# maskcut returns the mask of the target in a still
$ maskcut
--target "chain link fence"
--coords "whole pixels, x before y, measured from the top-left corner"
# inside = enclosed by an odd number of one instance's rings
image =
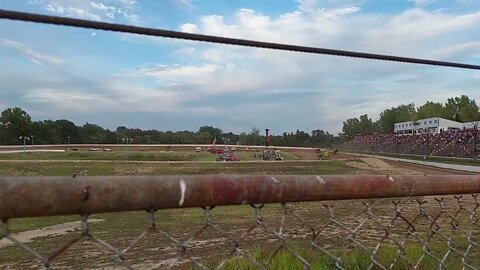
[[[179,177],[85,177],[62,183],[57,192],[48,185],[57,185],[66,178],[45,179],[9,178],[0,179],[0,215],[1,219],[0,250],[0,269],[46,268],[52,269],[316,269],[477,269],[480,265],[477,235],[480,229],[478,220],[480,177],[476,176],[209,176]],[[10,233],[9,224],[21,217],[57,214],[80,214],[79,226],[64,235],[22,242],[22,233]],[[97,213],[145,209],[145,212],[122,212],[114,215]],[[26,197],[28,191],[39,187],[34,197]],[[218,205],[181,209],[184,205],[193,206]],[[167,205],[171,198],[175,198],[175,206]],[[446,195],[458,193],[471,193],[466,195]],[[59,198],[66,204],[57,205]],[[79,190],[81,196],[71,195]],[[103,217],[102,223],[93,222]],[[90,200],[94,205],[86,207]],[[84,206],[75,205],[77,200]]]

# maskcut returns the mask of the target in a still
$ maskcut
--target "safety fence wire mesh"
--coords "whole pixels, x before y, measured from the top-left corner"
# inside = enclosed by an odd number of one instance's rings
[[[480,229],[478,217],[479,203],[477,194],[459,196],[425,197],[394,199],[381,199],[269,204],[257,204],[222,207],[202,207],[201,212],[191,216],[195,209],[149,210],[141,228],[134,228],[136,233],[127,234],[124,239],[109,236],[108,229],[96,230],[89,215],[80,214],[80,227],[71,234],[69,239],[47,250],[42,247],[42,241],[31,243],[21,241],[18,233],[10,233],[8,219],[1,220],[0,250],[0,268],[5,269],[66,269],[69,264],[64,261],[73,260],[82,268],[82,258],[94,261],[92,268],[113,269],[278,269],[280,264],[286,268],[305,269],[478,269],[480,265],[480,247],[476,239]],[[15,261],[6,260],[1,254],[15,247],[30,255],[30,259]],[[167,218],[179,219],[177,226],[164,226]],[[226,214],[235,210],[237,217],[232,222]],[[89,242],[102,252],[93,252],[85,242]],[[178,211],[178,215],[166,215],[164,211]],[[197,220],[191,223],[181,221],[190,218]],[[73,255],[82,253],[90,255],[84,257]],[[70,256],[65,255],[70,250]]]

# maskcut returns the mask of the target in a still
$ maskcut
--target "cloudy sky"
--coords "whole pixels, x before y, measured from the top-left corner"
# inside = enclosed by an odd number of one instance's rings
[[[344,119],[367,113],[375,119],[381,110],[403,103],[423,104],[427,100],[442,101],[451,96],[466,94],[480,102],[480,71],[475,71],[344,58],[219,45],[37,24],[0,20],[0,110],[14,106],[22,106],[35,120],[67,118],[80,125],[86,122],[95,123],[111,129],[121,125],[146,129],[173,130],[195,130],[202,125],[214,125],[228,132],[249,131],[251,127],[269,128],[276,134],[284,131],[322,129],[335,133],[340,131]],[[480,64],[480,0],[279,0],[248,1],[140,0],[0,0],[0,8],[198,33],[285,43]]]

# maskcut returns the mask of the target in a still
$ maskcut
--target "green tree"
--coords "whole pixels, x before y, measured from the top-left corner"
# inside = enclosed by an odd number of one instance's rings
[[[417,108],[416,116],[414,120],[429,118],[436,117],[444,117],[445,113],[445,108],[443,104],[429,101],[428,100],[425,104]]]
[[[212,143],[213,139],[213,137],[209,134],[211,133],[205,132],[197,132],[196,135],[196,139],[197,143],[202,144],[208,144]]]
[[[387,133],[392,133],[394,130],[394,124],[399,122],[412,121],[416,116],[416,111],[415,107],[413,103],[405,105],[401,105],[397,107],[392,107],[391,109],[387,109],[380,113],[379,121],[379,126],[382,132]]]
[[[223,132],[221,129],[215,127],[209,126],[204,126],[200,127],[198,132],[201,133],[206,132],[210,134],[211,138],[216,138],[217,140],[217,142],[221,142],[221,139]]]
[[[371,134],[376,131],[376,126],[368,116],[366,113],[365,115],[361,115],[360,118],[355,118],[347,119],[347,120],[343,122],[343,126],[342,130],[344,134],[347,138],[352,138],[356,135],[360,134],[362,135]]]
[[[250,136],[249,144],[254,145],[255,145],[259,144],[260,138],[259,138],[260,133],[260,129],[254,126],[252,126],[251,131],[249,135],[250,135],[249,138]]]
[[[359,133],[362,134],[371,134],[375,131],[374,124],[370,118],[369,119],[367,114],[363,115],[361,115],[359,119]]]
[[[32,123],[31,128],[31,134],[35,136],[35,140],[36,144],[56,144],[65,143],[65,141],[62,141],[57,131],[57,126],[55,122],[56,121],[49,120],[45,120],[43,121],[37,121]]]
[[[5,110],[1,113],[0,120],[1,129],[5,129],[3,133],[7,136],[3,139],[6,144],[17,144],[19,141],[19,136],[30,136],[32,122],[30,117],[27,112],[18,107],[13,108],[9,108]]]
[[[343,122],[342,132],[347,138],[351,139],[356,136],[355,135],[359,134],[359,130],[360,120],[357,118],[350,118],[352,119],[347,119],[347,120]]]
[[[320,130],[316,129],[318,130],[313,130],[311,134],[311,145],[316,147],[325,146],[330,146],[333,144],[334,140],[334,136],[322,130]]]
[[[245,132],[243,132],[239,134],[239,141],[241,145],[245,145],[247,144],[248,136]]]
[[[295,137],[296,145],[301,146],[306,146],[304,147],[311,145],[311,138],[310,134],[304,131],[298,130],[297,130],[294,135]]]
[[[81,127],[81,132],[82,142],[85,143],[103,143],[107,135],[107,131],[100,126],[95,124],[86,123],[86,124]]]
[[[479,108],[474,99],[470,99],[467,95],[462,95],[459,97],[455,97],[449,98],[445,104],[445,117],[448,119],[460,122],[467,122],[472,121],[479,120],[480,117]]]
[[[56,120],[55,122],[57,133],[61,140],[57,143],[65,143],[69,141],[67,137],[70,137],[70,142],[73,143],[77,143],[81,141],[79,127],[74,124],[74,123],[70,121],[65,119],[60,119],[62,120]]]

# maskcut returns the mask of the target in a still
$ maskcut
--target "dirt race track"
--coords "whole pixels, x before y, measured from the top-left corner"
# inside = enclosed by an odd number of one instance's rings
[[[400,161],[382,160],[378,158],[363,158],[364,163],[370,165],[374,170],[390,172],[390,174],[421,174],[419,175],[428,174],[453,174],[462,175],[475,174],[472,173],[454,170],[438,168],[433,167],[401,162]]]
[[[133,247],[125,256],[126,262],[136,269],[163,269],[179,255],[178,246],[164,235],[163,231],[178,240],[185,241],[195,235],[194,240],[190,241],[187,256],[179,259],[177,267],[181,269],[190,269],[188,256],[194,256],[207,264],[217,262],[229,254],[232,246],[227,239],[236,239],[243,250],[274,250],[278,245],[275,237],[264,228],[255,225],[255,211],[249,205],[239,206],[219,207],[211,212],[212,223],[226,231],[224,235],[211,228],[203,229],[204,209],[182,209],[158,210],[156,216],[157,229],[148,233],[146,238]],[[368,216],[365,202],[383,225],[392,228],[391,238],[404,239],[406,230],[409,225],[395,218],[391,199],[378,199],[362,201],[303,202],[289,204],[291,211],[305,219],[301,221],[288,214],[283,225],[281,223],[283,212],[279,204],[267,206],[262,210],[263,221],[268,227],[275,228],[283,227],[285,238],[292,246],[303,247],[311,235],[311,231],[306,224],[318,231],[319,245],[325,248],[350,248],[347,231],[330,223],[326,205],[332,204],[336,218],[352,229],[359,225]],[[144,212],[130,212],[92,215],[91,232],[120,250],[126,248],[139,235],[148,228]],[[55,259],[52,269],[113,269],[113,254],[94,241],[84,238],[66,250],[59,258]],[[341,153],[331,156],[332,160],[342,161],[364,173],[393,175],[398,174],[471,174],[469,173],[392,161],[386,161],[373,157],[361,157]],[[70,221],[64,221],[21,232],[16,236],[32,246],[42,254],[51,254],[79,234],[78,218]],[[39,262],[17,247],[13,247],[4,239],[0,244],[0,269],[41,269]],[[427,210],[436,211],[435,200],[429,197],[410,199],[399,199],[401,212],[407,220],[413,220],[418,213],[418,199],[428,202]],[[384,229],[373,222],[368,222],[357,232],[360,240],[366,245],[378,243],[384,234]],[[305,163],[312,163],[317,154],[312,151],[294,150],[295,162],[306,159]],[[415,225],[418,232],[428,231],[428,219],[419,219]],[[446,209],[453,209],[458,206],[451,196],[445,202]],[[474,204],[468,197],[464,204],[468,208]],[[450,224],[449,220],[441,218],[436,222]],[[440,229],[448,233],[449,229],[441,224]],[[51,218],[46,217],[39,224]],[[330,161],[317,161],[326,164]]]

